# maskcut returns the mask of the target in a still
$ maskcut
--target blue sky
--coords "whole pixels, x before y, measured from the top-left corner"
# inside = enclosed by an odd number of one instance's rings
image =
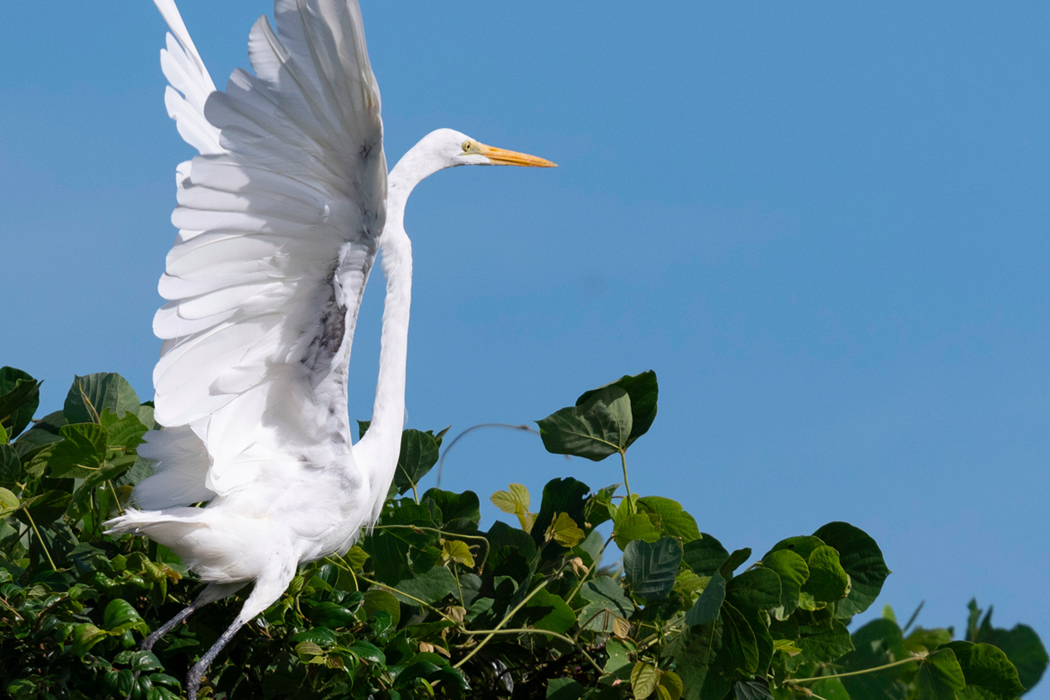
[[[634,4],[387,3],[364,2],[371,58],[382,92],[390,163],[430,129],[451,126],[487,143],[550,157],[558,170],[463,168],[433,176],[414,193],[405,223],[414,241],[416,275],[409,363],[408,416],[412,427],[460,430],[480,422],[527,423],[573,402],[577,394],[625,374],[655,368],[661,381],[660,417],[628,454],[634,491],[674,496],[728,547],[753,546],[757,556],[781,537],[809,533],[829,520],[849,520],[877,538],[893,571],[882,597],[904,616],[926,598],[920,624],[963,626],[968,598],[995,605],[999,626],[1028,622],[1050,639],[1050,615],[1038,583],[1049,570],[1050,270],[1050,98],[1050,6],[1037,3],[982,4]],[[0,25],[0,292],[5,303],[0,360],[44,378],[44,409],[58,408],[74,373],[120,371],[147,397],[159,345],[149,332],[164,256],[173,238],[174,166],[190,154],[164,112],[158,55],[165,29],[151,2],[13,4]],[[596,487],[619,481],[618,465],[548,456],[534,436],[493,430],[466,437],[447,459],[445,487],[488,494],[514,480],[538,491],[552,477],[570,474]],[[181,2],[186,22],[217,83],[246,61],[246,33],[266,2],[213,3]],[[377,359],[381,287],[375,279],[369,288],[353,355],[351,415],[368,418]]]

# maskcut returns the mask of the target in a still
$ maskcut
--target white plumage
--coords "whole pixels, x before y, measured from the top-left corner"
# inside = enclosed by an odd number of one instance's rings
[[[154,374],[156,418],[166,429],[148,433],[139,454],[154,461],[155,474],[138,485],[134,494],[140,508],[110,522],[110,533],[142,533],[173,549],[209,585],[192,606],[148,637],[146,649],[195,609],[255,581],[254,589],[231,627],[191,670],[186,688],[193,699],[205,668],[239,628],[279,597],[301,563],[344,551],[377,519],[396,468],[404,410],[405,365],[411,286],[411,246],[403,228],[404,203],[415,185],[430,174],[459,164],[553,166],[543,159],[485,146],[458,132],[443,128],[428,135],[403,157],[388,179],[383,150],[379,92],[368,58],[357,0],[275,0],[276,33],[265,16],[256,22],[249,36],[249,57],[255,74],[236,69],[223,92],[218,92],[172,0],[154,0],[171,30],[160,63],[169,83],[164,102],[182,137],[201,154],[176,168],[177,203],[171,220],[179,230],[158,289],[167,302],[156,314],[153,331],[164,341]],[[381,249],[387,283],[378,384],[370,432],[352,446],[346,395],[350,350],[360,302],[376,253]]]

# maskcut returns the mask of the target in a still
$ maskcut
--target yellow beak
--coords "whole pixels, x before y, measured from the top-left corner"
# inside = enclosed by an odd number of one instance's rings
[[[477,143],[477,152],[491,160],[494,164],[503,165],[509,165],[527,167],[558,167],[555,163],[539,157],[485,145]]]

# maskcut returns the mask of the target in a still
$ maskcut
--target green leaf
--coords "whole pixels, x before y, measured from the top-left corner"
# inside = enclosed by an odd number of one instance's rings
[[[101,641],[107,636],[107,632],[90,623],[81,623],[74,626],[72,634],[73,645],[72,650],[75,655],[82,658],[94,645]]]
[[[683,692],[683,683],[680,677],[675,672],[666,670],[661,672],[659,684],[666,692],[666,696],[667,700],[679,700]]]
[[[773,571],[767,568],[755,568],[744,572],[730,580],[726,587],[726,597],[735,606],[741,609],[768,610],[777,607],[781,601],[781,585],[779,576]]]
[[[480,502],[476,493],[472,491],[466,491],[462,493],[455,493],[434,488],[430,488],[421,497],[422,502],[432,501],[440,510],[444,524],[457,530],[475,532],[481,519],[480,508]]]
[[[15,448],[7,444],[2,444],[0,447],[0,482],[13,484],[19,481],[22,473],[21,462]]]
[[[737,700],[772,700],[774,696],[770,690],[768,681],[764,680],[752,680],[748,681],[740,681],[734,684],[734,694]]]
[[[684,510],[680,503],[671,499],[655,496],[646,496],[638,499],[637,503],[639,512],[649,511],[658,514],[660,518],[660,527],[663,534],[674,537],[681,537],[684,543],[700,539],[701,535],[694,518]]]
[[[7,489],[0,487],[0,520],[10,517],[19,507],[19,499],[14,493]]]
[[[629,543],[624,551],[623,565],[625,574],[635,594],[652,600],[666,597],[673,587],[682,556],[682,549],[678,542],[671,538],[663,538],[654,543],[636,540]]]
[[[752,551],[749,547],[732,551],[727,560],[719,567],[719,571],[724,577],[728,579],[738,567],[750,558]]]
[[[579,700],[585,691],[585,687],[575,680],[571,678],[553,678],[548,682],[545,696],[546,700]]]
[[[595,461],[599,461],[626,448],[632,427],[631,405],[627,392],[620,387],[610,386],[597,391],[581,404],[562,409],[541,420],[537,421],[545,448],[553,454],[565,454],[582,457]]]
[[[639,437],[647,432],[655,419],[657,412],[658,386],[656,375],[654,371],[650,370],[640,374],[631,376],[625,376],[618,380],[602,387],[584,393],[576,401],[577,406],[584,404],[593,396],[600,391],[608,387],[618,387],[626,391],[629,398],[632,417],[632,424],[629,437],[625,445],[626,448]]]
[[[432,468],[438,461],[440,443],[431,432],[425,432],[413,429],[405,429],[402,433],[401,443],[397,466],[393,483],[397,490],[398,494],[403,494],[412,489]]]
[[[817,548],[826,544],[822,540],[817,537],[811,536],[798,536],[784,539],[777,543],[769,552],[785,550],[793,551],[804,559],[808,559],[810,554]]]
[[[644,662],[637,662],[632,670],[630,679],[632,691],[632,695],[635,700],[643,700],[651,695],[656,689],[659,683],[660,673],[659,669]]]
[[[528,601],[526,608],[531,610],[538,609],[544,614],[532,623],[534,627],[558,633],[563,633],[572,627],[576,621],[576,615],[561,597],[543,588]]]
[[[924,659],[915,678],[917,700],[956,700],[956,691],[962,691],[966,685],[965,677],[954,652],[949,648],[942,648]]]
[[[686,700],[721,700],[731,690],[731,683],[711,665],[717,663],[715,657],[722,645],[721,625],[715,621],[704,625],[688,628],[667,647],[664,653],[673,657],[676,661],[676,670],[682,681],[684,691],[683,696]]]
[[[124,600],[118,598],[109,602],[105,609],[103,617],[105,629],[112,634],[121,634],[130,629],[135,629],[144,634],[148,633],[148,627],[131,604]]]
[[[1026,688],[1032,688],[1039,682],[1047,667],[1050,658],[1037,633],[1029,626],[1020,623],[1008,631],[1001,628],[994,628],[991,623],[992,610],[990,607],[978,630],[975,619],[972,625],[973,631],[966,636],[971,641],[989,643],[1002,649],[1017,669],[1020,681]],[[975,618],[980,616],[975,601],[971,601],[970,606]]]
[[[808,579],[802,587],[802,593],[811,596],[819,608],[828,603],[838,601],[847,595],[850,589],[850,579],[840,564],[838,552],[830,546],[823,545],[814,549],[809,555],[807,562],[810,574]],[[811,610],[812,606],[802,605]]]
[[[706,533],[702,533],[702,539],[692,541],[685,544],[683,550],[683,560],[697,575],[710,576],[717,572],[729,557],[729,553],[715,537]]]
[[[845,619],[864,611],[876,600],[890,571],[886,565],[881,550],[876,543],[867,533],[845,522],[832,522],[818,529],[813,535],[838,551],[841,566],[850,577],[851,587],[847,597],[836,604],[836,618]]]
[[[565,513],[559,513],[548,528],[544,538],[549,541],[552,540],[565,547],[570,549],[574,547],[584,539],[585,535],[584,531],[577,526],[576,522]]]
[[[963,672],[966,685],[980,688],[1003,700],[1009,700],[1023,694],[1025,690],[1019,679],[1017,670],[1002,650],[990,644],[957,641],[946,644],[943,648],[951,649],[955,655]]]
[[[603,632],[612,632],[614,618],[627,618],[633,613],[635,606],[625,595],[622,587],[609,576],[599,576],[581,586],[580,594],[588,603],[576,617],[582,628]]]
[[[851,700],[851,698],[842,682],[836,678],[823,679],[812,684],[810,687],[815,696],[819,696],[827,700]]]
[[[562,479],[553,479],[544,486],[540,511],[532,527],[532,535],[537,544],[542,545],[544,536],[557,513],[564,513],[577,523],[583,522],[586,497],[590,490],[587,485],[570,477]]]
[[[98,373],[85,376],[77,376],[66,397],[63,412],[68,423],[96,423],[100,422],[103,411],[107,409],[119,417],[126,412],[138,413],[140,406],[139,399],[130,384],[118,374],[110,373]]]
[[[723,602],[721,616],[723,623],[723,648],[728,654],[738,671],[746,675],[754,674],[758,668],[759,652],[756,636],[743,614],[729,602]]]
[[[4,430],[6,437],[3,442],[7,442],[20,434],[30,422],[39,404],[39,387],[41,383],[22,370],[6,366],[0,369],[0,425]]]
[[[99,469],[106,457],[107,435],[106,429],[100,425],[92,423],[68,424],[59,429],[64,440],[51,448],[50,453],[38,455],[38,459],[45,459],[51,476],[58,478],[84,478],[90,476]]]
[[[686,624],[694,627],[711,623],[717,618],[725,598],[726,588],[726,582],[720,573],[716,572],[711,579],[697,600],[687,613],[685,619]]]
[[[843,656],[840,663],[849,671],[864,671],[898,661],[908,657],[908,653],[904,646],[900,626],[884,617],[871,621],[856,631],[851,640],[855,650]],[[881,698],[891,693],[890,697],[903,697],[906,689],[898,679],[905,673],[914,671],[915,664],[903,664],[874,672],[843,678],[842,682],[851,697],[857,700],[867,700],[871,698]]]
[[[101,417],[101,424],[106,428],[107,440],[107,446],[112,449],[121,448],[128,453],[132,452],[143,442],[142,437],[147,432],[147,428],[139,419],[135,413],[128,412],[120,419],[106,408]]]
[[[649,514],[641,513],[634,514],[626,513],[626,508],[621,508],[614,523],[614,538],[618,546],[623,550],[632,540],[640,540],[648,542],[654,542],[661,538],[660,529],[653,523]]]
[[[852,651],[854,647],[849,631],[841,621],[836,619],[828,619],[829,627],[825,628],[804,630],[808,633],[797,642],[801,650],[801,659],[816,663],[826,663],[837,659]]]
[[[421,600],[425,603],[432,604],[457,591],[458,585],[454,575],[449,569],[442,566],[435,566],[419,576],[399,582],[391,591],[398,600],[416,608],[421,604],[412,598]]]
[[[50,490],[27,499],[23,499],[19,510],[28,511],[34,522],[39,527],[49,525],[65,513],[71,500],[71,496],[68,491]]]
[[[378,612],[385,612],[391,617],[391,626],[396,627],[400,619],[400,606],[397,599],[391,592],[381,589],[371,589],[364,592],[364,598],[363,609],[367,619],[373,619]]]
[[[795,552],[787,549],[769,552],[762,560],[762,566],[775,572],[780,577],[781,587],[781,598],[779,606],[774,610],[774,616],[779,620],[786,620],[797,607],[802,586],[809,577],[809,568],[804,559]]]
[[[354,613],[347,607],[331,601],[307,601],[306,605],[308,617],[314,625],[331,629],[335,629],[352,626],[355,621]]]

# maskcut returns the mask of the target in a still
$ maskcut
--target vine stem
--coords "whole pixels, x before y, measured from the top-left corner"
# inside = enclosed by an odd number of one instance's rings
[[[546,587],[550,579],[544,581],[531,592],[503,618],[496,628],[488,632],[486,637],[460,661],[453,665],[453,668],[459,668],[463,665],[487,644],[520,609],[525,606],[528,601]]]
[[[620,450],[622,468],[624,479],[624,484],[626,492],[626,502],[631,504],[633,510],[633,501],[631,497],[631,492],[628,480],[628,473],[627,473],[625,449]]]
[[[490,545],[487,539],[483,536],[463,534],[424,526],[391,524],[393,525],[375,525],[373,530],[388,529],[407,529],[414,530],[429,531],[455,538],[476,540],[485,543],[485,555],[477,566],[483,568],[487,561]]]
[[[605,542],[585,574],[580,580],[569,596],[565,600],[568,604],[572,601],[582,588],[582,586],[597,566],[605,550],[615,537],[611,535]]]
[[[796,684],[800,683],[813,682],[821,680],[855,676],[862,675],[922,660],[923,656],[913,656],[906,659],[899,660],[878,666],[862,670],[799,679],[786,679],[784,683],[792,683]]]
[[[491,630],[462,630],[466,635],[474,635],[487,634],[491,636],[497,634],[539,634],[548,635],[562,640],[571,644],[579,650],[584,656],[595,668],[599,673],[603,673],[603,669],[597,663],[577,641],[563,634],[551,631],[534,628],[516,628],[498,629]],[[457,668],[471,656],[469,655],[454,666]],[[476,651],[482,645],[480,645],[473,650]],[[485,639],[482,644],[489,640]]]
[[[438,468],[436,478],[436,487],[440,489],[442,479],[444,462],[449,452],[459,440],[469,433],[482,428],[502,428],[540,434],[537,430],[528,425],[516,425],[500,423],[484,423],[469,427],[454,438],[447,447],[438,464]]]
[[[29,521],[32,528],[36,534],[42,548],[51,566],[52,570],[57,572],[57,568],[45,543],[28,509],[25,509],[25,513]]]

